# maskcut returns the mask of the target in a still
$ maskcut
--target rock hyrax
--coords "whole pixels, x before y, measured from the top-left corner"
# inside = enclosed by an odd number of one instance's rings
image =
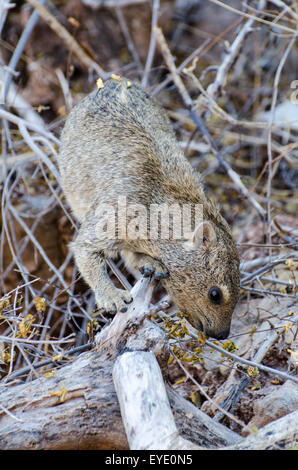
[[[125,311],[131,299],[130,292],[116,288],[107,274],[106,257],[121,254],[127,263],[147,275],[153,275],[160,279],[181,312],[185,313],[193,326],[218,339],[223,339],[228,336],[232,314],[239,295],[239,257],[228,225],[214,204],[206,197],[200,176],[190,165],[180,148],[165,110],[139,85],[124,79],[108,79],[102,88],[95,90],[74,107],[70,113],[61,136],[62,143],[59,158],[59,164],[65,195],[80,224],[80,229],[72,247],[77,265],[81,273],[94,292],[98,308],[113,312]],[[161,212],[174,207],[178,211],[184,207],[191,207],[191,221],[194,222],[195,207],[202,207],[203,220],[186,233],[174,234],[180,222],[172,212]],[[161,210],[156,223],[152,228],[151,209]],[[169,228],[168,235],[162,234],[162,225],[168,222]]]

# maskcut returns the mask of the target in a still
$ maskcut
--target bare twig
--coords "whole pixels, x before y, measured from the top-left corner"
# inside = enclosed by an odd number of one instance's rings
[[[15,7],[16,5],[16,3],[11,3],[10,0],[2,0],[1,4],[0,5],[0,35],[1,35],[3,27],[4,26],[8,10]]]
[[[295,34],[295,30],[292,29],[284,25],[278,23],[274,23],[263,19],[257,16],[250,14],[246,13],[231,6],[219,0],[208,0],[211,2],[227,9],[242,16],[253,19],[257,21],[265,24],[269,26],[279,28],[279,29],[288,33]]]
[[[246,291],[263,295],[273,295],[273,296],[289,298],[296,299],[298,300],[298,293],[297,295],[293,294],[283,293],[279,291],[273,291],[269,289],[261,289],[253,288],[241,285],[241,288],[245,291]]]
[[[40,16],[44,19],[55,33],[61,38],[72,53],[76,55],[83,65],[89,70],[94,70],[101,78],[106,79],[108,78],[109,74],[104,71],[95,61],[91,59],[74,38],[58,20],[50,13],[46,7],[41,4],[39,0],[27,0],[38,12]]]
[[[66,358],[65,357],[91,349],[93,343],[89,342],[81,346],[71,348],[70,350],[67,350],[66,354],[60,359],[61,361]],[[4,382],[10,381],[13,379],[26,375],[32,369],[29,367],[25,367],[12,373],[6,377]],[[58,359],[54,362],[52,358],[48,359],[46,359],[38,362],[33,365],[34,369],[37,369],[45,366],[51,364],[53,364],[52,365],[60,361]]]
[[[251,203],[262,217],[265,215],[265,211],[260,205],[252,196],[242,182],[239,176],[224,159],[215,142],[208,130],[201,117],[196,110],[192,100],[181,78],[178,73],[172,56],[167,45],[166,41],[160,28],[156,27],[154,30],[157,40],[166,63],[172,75],[173,80],[177,87],[189,112],[191,118],[206,138],[219,163],[225,170],[236,186],[241,192]]]
[[[158,15],[160,3],[160,0],[153,0],[152,13],[151,34],[149,48],[146,62],[143,76],[142,81],[142,86],[145,87],[147,86],[150,71],[154,56],[156,43],[156,38],[154,32],[154,30],[158,22]]]
[[[50,132],[41,127],[35,123],[30,121],[27,121],[5,110],[0,108],[0,117],[6,120],[10,121],[14,123],[18,126],[23,126],[32,130],[47,138],[52,141],[57,145],[59,146],[60,145],[60,141]]]
[[[15,49],[8,65],[10,71],[16,70],[17,65],[22,55],[28,41],[32,33],[39,18],[39,15],[37,11],[34,11],[30,17],[27,23],[25,28],[22,33],[17,45]],[[4,82],[3,95],[3,102],[5,103],[8,95],[9,89],[12,79],[12,73],[8,73]],[[47,0],[40,0],[40,4],[43,5]]]
[[[287,58],[297,38],[298,32],[297,30],[288,44],[282,57],[280,61],[275,75],[273,93],[270,112],[270,117],[268,125],[267,145],[268,153],[268,169],[267,192],[267,218],[268,228],[270,227],[271,217],[271,194],[272,172],[272,152],[271,131],[274,118],[274,113],[276,105],[278,90],[278,85],[280,80],[280,76],[284,65]],[[270,242],[270,235],[269,237],[269,244]]]
[[[47,156],[44,152],[42,152],[31,137],[25,125],[21,122],[19,124],[19,129],[26,142],[31,149],[37,154],[46,165],[53,174],[58,183],[60,183],[60,176],[55,166]]]
[[[229,48],[225,55],[224,59],[218,69],[216,75],[214,82],[210,84],[207,90],[207,93],[213,100],[224,87],[227,79],[228,72],[235,60],[239,52],[243,45],[245,39],[248,34],[252,31],[252,27],[256,19],[252,15],[240,30],[235,39]],[[261,11],[266,4],[266,0],[260,0],[258,6],[258,10]],[[199,106],[199,101],[196,105]]]
[[[72,96],[69,88],[69,84],[61,69],[56,69],[56,74],[59,80],[64,97],[65,100],[66,110],[68,113],[71,109],[73,104],[72,101]]]
[[[130,5],[147,3],[150,0],[83,0],[83,3],[95,9],[102,7],[109,8],[114,8],[118,6],[123,7],[130,6]]]
[[[205,50],[206,46],[210,43],[210,39],[206,39],[203,44],[193,51],[180,65],[177,69],[177,72],[181,72],[191,61],[198,58],[203,51]],[[152,96],[156,96],[159,92],[171,82],[172,78],[171,74],[169,74],[167,78],[154,89],[151,94]]]
[[[281,8],[290,14],[294,19],[294,20],[298,21],[298,14],[288,5],[283,1],[281,0],[270,0],[270,2]]]
[[[236,362],[247,365],[251,367],[256,367],[261,370],[275,376],[279,376],[285,380],[290,380],[295,382],[298,383],[298,378],[291,375],[287,373],[264,365],[258,362],[251,361],[240,357],[232,353],[231,353],[215,344],[211,341],[210,340],[206,340],[206,344],[210,347],[218,351],[226,356],[231,358],[232,359]],[[194,336],[191,334],[192,337],[196,337]]]
[[[54,265],[48,257],[44,250],[36,238],[31,232],[30,230],[19,215],[15,209],[10,203],[8,206],[13,215],[18,222],[22,227],[31,240],[50,269],[55,273],[61,284],[65,289],[67,293],[68,291],[69,293],[69,288],[67,284],[61,274]],[[79,302],[76,298],[74,298],[74,302],[81,308],[82,308]],[[91,318],[87,312],[84,312],[87,316]]]
[[[183,364],[176,355],[172,352],[175,358],[175,360],[179,365],[186,375],[193,383],[199,390],[201,394],[223,414],[233,421],[235,422],[242,427],[244,427],[245,423],[241,420],[240,420],[230,413],[223,408],[217,403],[209,396],[201,385],[200,385],[183,365]]]
[[[137,67],[139,75],[143,74],[143,69],[142,64],[140,60],[140,58],[133,41],[132,39],[123,14],[121,7],[117,4],[116,3],[115,8],[115,9],[118,21],[121,28],[124,36],[126,40],[128,48]]]
[[[266,260],[270,260],[267,264],[263,265],[264,261],[263,259],[262,265],[257,271],[244,277],[241,282],[244,284],[250,281],[251,281],[261,275],[272,270],[273,268],[279,264],[283,264],[284,263],[289,259],[293,259],[294,261],[298,261],[297,253],[293,252],[286,255],[281,256],[274,259],[270,258],[271,257],[266,258]]]

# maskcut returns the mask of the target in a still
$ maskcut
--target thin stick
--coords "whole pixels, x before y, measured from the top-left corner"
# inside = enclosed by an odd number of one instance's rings
[[[208,39],[204,41],[204,43],[191,53],[180,65],[177,69],[177,72],[181,72],[192,60],[196,58],[196,60],[205,49],[210,42],[210,39]],[[166,79],[155,88],[151,94],[151,96],[154,96],[158,94],[167,84],[171,82],[172,78],[170,74],[169,74]]]
[[[298,383],[298,378],[290,375],[285,372],[277,370],[267,366],[265,366],[257,362],[252,361],[245,359],[242,358],[234,354],[229,352],[213,343],[212,341],[206,340],[205,342],[208,346],[229,357],[235,361],[239,363],[247,365],[252,367],[256,367],[261,370],[262,370],[272,375],[279,376],[285,380],[290,380],[295,382]],[[197,339],[197,336],[191,333],[190,334],[192,337]]]
[[[84,345],[76,347],[74,347],[67,351],[63,354],[63,358],[61,360],[65,358],[65,356],[67,356],[80,352],[81,352],[92,349],[93,343],[89,342]],[[5,378],[5,382],[28,373],[32,369],[29,367],[25,367],[21,369],[20,369],[6,377]],[[35,369],[51,364],[55,364],[59,361],[54,361],[51,357],[50,359],[46,359],[34,364],[33,367]]]
[[[31,149],[37,154],[46,165],[55,177],[55,178],[60,185],[61,187],[61,179],[59,174],[55,166],[47,156],[45,153],[40,150],[40,149],[33,140],[30,135],[26,127],[23,123],[19,123],[19,129],[26,142]]]
[[[235,39],[229,48],[226,54],[222,63],[219,67],[217,71],[216,77],[213,83],[208,86],[207,93],[213,99],[217,96],[219,92],[225,85],[227,78],[228,72],[235,60],[240,50],[247,35],[252,31],[252,27],[257,17],[250,16],[248,20],[240,30]],[[266,1],[264,0],[259,1],[258,10],[261,11],[265,7]]]
[[[243,290],[259,294],[266,295],[270,295],[288,298],[298,299],[298,295],[281,293],[282,292],[277,291],[265,290],[247,287],[248,286],[243,286],[241,282],[241,287]]]
[[[140,76],[143,72],[143,69],[142,64],[140,60],[140,58],[130,34],[126,21],[121,8],[119,5],[116,5],[115,9],[118,21],[126,41],[127,45],[127,46],[136,65]]]
[[[289,33],[295,34],[296,31],[286,26],[277,23],[273,23],[269,21],[263,19],[257,16],[246,13],[231,6],[219,0],[208,0],[211,2],[227,9],[235,13],[245,17],[253,19],[257,21],[265,24],[272,27],[276,27],[280,29]]]
[[[222,413],[242,427],[244,427],[245,423],[241,420],[238,419],[232,414],[223,408],[210,397],[199,383],[189,372],[184,366],[182,362],[179,359],[174,353],[172,350],[171,353],[174,356],[175,360],[179,365],[186,375],[199,389],[201,394],[214,406]]]
[[[283,9],[289,13],[297,22],[298,20],[298,14],[295,13],[284,1],[280,0],[270,0],[270,2],[275,4],[277,6]]]
[[[10,121],[14,123],[18,126],[22,125],[36,132],[52,141],[58,146],[60,146],[60,141],[50,132],[39,126],[35,123],[30,121],[27,121],[1,108],[0,109],[0,117],[6,120]]]
[[[271,131],[274,118],[274,113],[277,101],[278,87],[279,82],[282,69],[298,35],[298,31],[294,35],[291,40],[287,46],[285,51],[280,61],[275,75],[273,93],[271,106],[270,113],[270,117],[268,127],[267,145],[268,153],[268,168],[267,191],[267,220],[268,228],[270,227],[271,217],[271,193],[272,171],[272,152]],[[270,236],[268,242],[271,243]]]
[[[278,257],[272,260],[267,264],[265,266],[261,266],[258,270],[253,273],[248,275],[241,280],[242,284],[247,283],[245,282],[251,281],[258,276],[273,269],[273,268],[279,264],[285,263],[288,259],[293,259],[293,261],[297,261],[298,260],[297,253],[294,252],[280,257]],[[271,259],[270,257],[267,259]]]
[[[66,111],[69,112],[73,106],[72,97],[69,87],[69,84],[61,69],[57,68],[55,71],[60,83],[61,87],[64,97],[66,107]]]
[[[101,78],[106,79],[109,77],[109,74],[104,71],[97,63],[88,56],[84,50],[68,31],[66,29],[48,10],[48,9],[41,4],[38,0],[27,0],[38,12],[43,19],[43,20],[47,22],[50,27],[64,42],[70,51],[77,56],[77,57],[85,67],[89,70],[94,70]]]
[[[17,5],[14,3],[10,3],[10,0],[2,0],[0,6],[0,37],[6,20],[8,10],[15,7]]]
[[[224,159],[215,142],[211,136],[201,117],[195,108],[192,100],[182,80],[177,71],[174,61],[162,32],[160,28],[157,27],[153,29],[167,66],[171,72],[173,80],[178,90],[181,95],[186,106],[189,110],[190,117],[206,138],[219,163],[224,169],[240,191],[251,203],[262,217],[264,217],[265,213],[264,209],[260,205],[252,196],[242,182],[238,175]]]
[[[22,55],[28,41],[32,33],[39,18],[39,15],[37,11],[34,11],[30,17],[22,33],[17,45],[9,62],[8,66],[12,72],[13,71],[16,70],[17,65]],[[5,104],[9,89],[12,79],[12,74],[8,73],[6,79],[4,83],[3,94],[3,101]],[[46,0],[40,0],[40,4],[44,4]]]
[[[153,0],[152,17],[151,32],[150,43],[146,62],[145,67],[144,74],[142,80],[142,86],[145,87],[147,86],[148,80],[149,75],[154,56],[155,49],[156,43],[156,38],[154,32],[154,30],[158,22],[158,15],[160,3],[160,0]]]
[[[14,343],[13,342],[28,344],[38,344],[42,343],[43,344],[57,344],[74,342],[75,340],[74,334],[73,333],[68,336],[62,339],[56,340],[48,340],[50,339],[44,340],[38,340],[40,339],[35,340],[28,338],[16,338],[18,337],[10,338],[4,335],[0,335],[0,340],[4,342]]]
[[[68,294],[71,295],[69,288],[63,277],[47,256],[44,250],[38,241],[27,226],[14,208],[10,203],[8,206],[13,215],[18,222],[22,227],[31,240],[48,266],[56,275],[62,285],[65,289]],[[82,309],[82,308],[78,300],[74,297],[73,299],[74,303]],[[89,314],[84,311],[85,314],[90,318]]]

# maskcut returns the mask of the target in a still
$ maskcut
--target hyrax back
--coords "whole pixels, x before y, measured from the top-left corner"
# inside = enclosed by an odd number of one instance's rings
[[[148,275],[152,274],[161,279],[179,309],[188,315],[189,321],[196,327],[217,338],[224,338],[228,335],[232,313],[239,295],[239,258],[228,226],[215,207],[206,197],[198,174],[194,172],[180,149],[166,113],[140,86],[125,79],[120,81],[109,79],[102,89],[94,91],[73,108],[68,118],[61,136],[62,143],[59,158],[59,165],[65,193],[72,209],[80,223],[79,233],[72,245],[77,265],[85,279],[94,291],[98,307],[109,311],[126,310],[126,304],[132,300],[129,292],[115,288],[107,274],[105,258],[121,253],[127,263]],[[165,210],[169,207],[181,208],[189,205],[202,207],[204,219],[186,236],[174,237],[176,217],[170,215],[169,219],[172,224],[166,237],[161,235],[160,224],[152,236],[150,212],[152,208]],[[165,219],[161,216],[159,224]]]

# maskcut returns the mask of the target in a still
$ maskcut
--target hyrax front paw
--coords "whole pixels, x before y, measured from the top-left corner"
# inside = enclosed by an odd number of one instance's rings
[[[154,278],[158,279],[162,279],[167,277],[169,276],[169,272],[165,266],[163,264],[151,257],[144,255],[144,257],[140,258],[139,263],[139,268],[140,272],[145,276],[143,277],[148,277],[154,275]]]
[[[117,311],[123,312],[127,312],[127,304],[131,303],[133,299],[129,291],[126,291],[113,287],[107,289],[103,292],[95,292],[95,298],[98,310],[103,310],[107,312],[114,313],[119,312]]]

